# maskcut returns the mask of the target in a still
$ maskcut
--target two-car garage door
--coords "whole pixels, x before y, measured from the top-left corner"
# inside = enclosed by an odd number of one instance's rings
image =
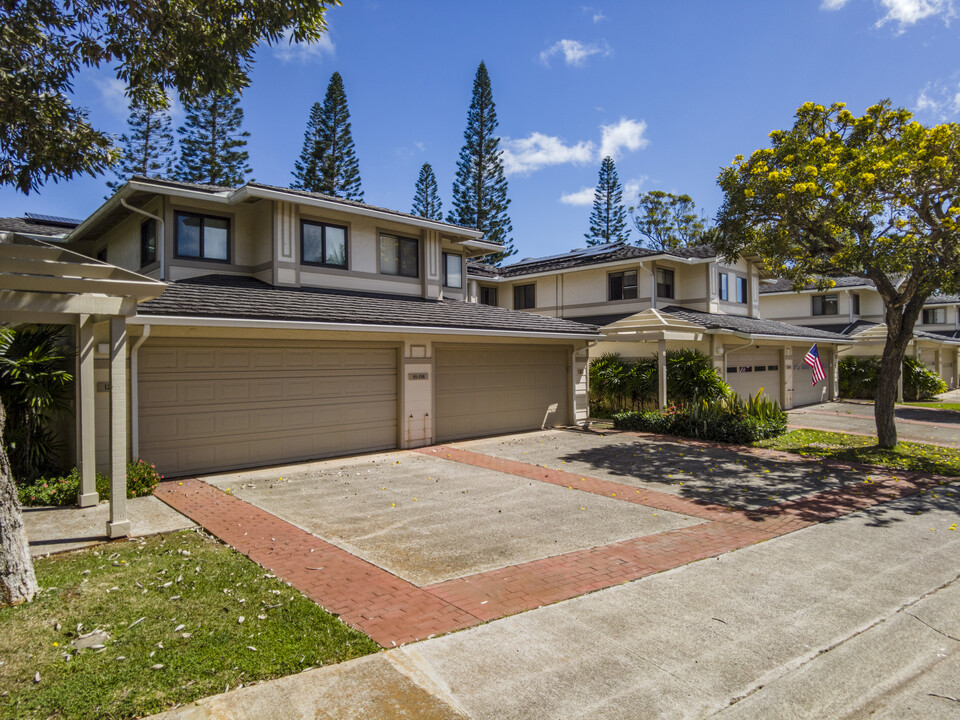
[[[139,360],[140,453],[168,476],[288,462],[335,455],[397,447],[397,348],[388,346],[341,346],[311,342],[195,341],[156,339],[144,344]]]

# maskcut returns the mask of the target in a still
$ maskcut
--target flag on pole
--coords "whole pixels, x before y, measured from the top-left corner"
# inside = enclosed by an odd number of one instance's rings
[[[825,370],[819,356],[817,346],[815,343],[804,357],[804,363],[811,367],[812,371],[812,378],[814,387],[820,381],[826,378]]]

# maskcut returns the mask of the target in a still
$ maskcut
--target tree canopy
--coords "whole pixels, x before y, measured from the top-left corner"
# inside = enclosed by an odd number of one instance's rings
[[[132,176],[136,175],[146,177],[167,177],[171,175],[173,167],[173,148],[174,142],[169,112],[165,108],[152,109],[137,105],[131,102],[129,106],[130,115],[128,121],[129,132],[122,135],[120,139],[122,154],[118,163],[113,169],[117,180],[106,183],[109,190],[114,193]]]
[[[229,0],[200,0],[191,3],[161,2],[157,0],[73,0],[69,3],[45,2],[4,2],[0,6],[0,182],[28,194],[50,180],[68,179],[78,174],[98,175],[113,165],[119,155],[109,134],[92,126],[87,110],[70,104],[74,78],[82,68],[112,67],[133,102],[152,110],[168,106],[168,90],[180,94],[186,103],[214,92],[231,93],[246,87],[259,42],[279,43],[289,31],[291,42],[316,42],[326,30],[324,15],[328,7],[339,5],[339,0],[295,1],[265,0],[246,4]]]
[[[428,163],[423,163],[415,187],[415,194],[412,209],[412,213],[428,219],[437,220],[442,220],[442,203],[439,195],[438,186],[432,166]]]
[[[640,196],[637,206],[629,208],[636,228],[640,236],[640,243],[653,249],[665,250],[699,243],[705,230],[705,222],[695,213],[695,203],[689,195],[684,194],[678,195],[657,190],[647,192]]]
[[[234,187],[243,184],[250,171],[247,161],[249,156],[245,149],[248,132],[242,130],[243,114],[238,94],[212,93],[198,99],[185,107],[186,117],[184,125],[179,129],[181,153],[174,176],[181,181]]]
[[[628,240],[629,230],[626,226],[626,211],[622,202],[623,190],[618,178],[613,157],[605,156],[601,164],[590,218],[589,231],[585,235],[589,245],[593,245]]]
[[[884,303],[887,336],[876,403],[878,438],[884,447],[897,442],[892,410],[903,357],[925,300],[936,291],[955,292],[960,289],[960,126],[951,123],[928,128],[913,120],[910,112],[883,101],[858,118],[840,102],[827,107],[808,102],[797,110],[793,129],[770,132],[771,147],[755,151],[747,160],[740,156],[720,173],[718,181],[726,196],[719,215],[718,250],[728,258],[744,255],[761,257],[768,273],[792,280],[798,288],[811,281],[828,288],[831,276],[856,276],[872,280]]]

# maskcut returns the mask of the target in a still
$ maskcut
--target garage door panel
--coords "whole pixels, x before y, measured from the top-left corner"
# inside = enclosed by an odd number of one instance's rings
[[[826,398],[827,381],[823,380],[814,386],[812,379],[812,368],[805,363],[803,359],[811,346],[794,346],[793,351],[793,385],[794,389],[793,400],[795,407],[823,402]],[[828,365],[828,358],[826,353],[821,350],[820,355],[826,371]]]
[[[780,369],[779,350],[764,350],[742,351],[729,354],[726,358],[726,381],[733,391],[743,397],[754,396],[762,389],[764,396],[772,401],[780,401]]]
[[[250,466],[290,462],[331,455],[394,448],[397,441],[397,390],[396,349],[388,347],[360,348],[310,347],[300,343],[278,343],[276,347],[242,347],[238,341],[209,341],[208,346],[188,345],[182,341],[162,340],[146,343],[140,354],[140,421],[142,454],[168,475],[208,472]]]

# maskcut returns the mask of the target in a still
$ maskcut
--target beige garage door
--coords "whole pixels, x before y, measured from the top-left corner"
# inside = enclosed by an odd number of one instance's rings
[[[726,357],[726,381],[734,392],[745,398],[754,396],[762,389],[765,397],[773,401],[780,402],[780,371],[779,350],[774,349],[733,352]]]
[[[397,350],[389,347],[351,347],[302,342],[200,341],[171,341],[161,339],[148,341],[139,353],[140,455],[170,476],[282,463],[355,452],[394,448],[397,443]]]
[[[569,424],[570,350],[530,347],[451,347],[437,347],[435,361],[436,432],[438,441]]]
[[[828,377],[813,385],[812,369],[803,360],[812,345],[793,346],[793,382],[794,392],[793,397],[795,407],[823,402],[827,399]],[[825,372],[829,374],[830,350],[818,345],[818,351]]]

